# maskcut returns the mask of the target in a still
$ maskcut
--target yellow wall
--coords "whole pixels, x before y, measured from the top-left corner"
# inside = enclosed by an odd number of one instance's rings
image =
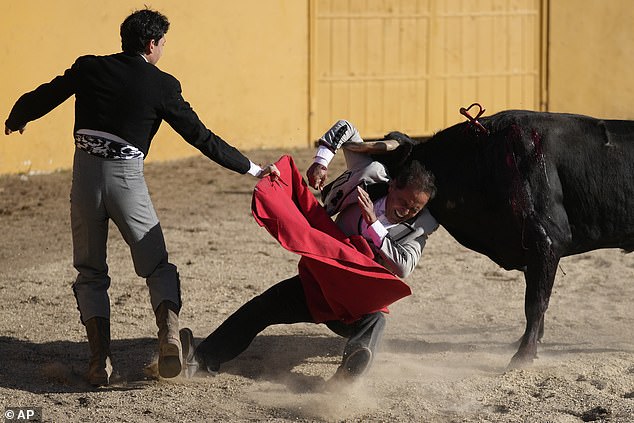
[[[391,130],[398,129],[412,135],[427,135],[465,119],[459,113],[460,107],[479,101],[489,114],[509,108],[540,109],[542,44],[541,0],[351,0],[347,1],[313,0],[311,43],[312,52],[311,121],[310,135],[317,138],[334,120],[344,117],[353,121],[365,137],[380,137]]]
[[[634,11],[629,0],[234,0],[158,0],[151,2],[64,0],[4,0],[0,20],[0,115],[4,121],[17,97],[63,72],[81,54],[107,54],[120,51],[119,24],[130,13],[146,4],[166,14],[171,22],[166,51],[158,66],[181,80],[184,95],[209,128],[240,149],[308,147],[336,118],[352,119],[366,137],[379,136],[394,128],[416,135],[427,135],[462,119],[457,110],[473,101],[481,101],[489,114],[505,108],[524,108],[581,113],[602,117],[634,119],[630,99],[634,97],[634,55],[630,51],[634,45]],[[5,136],[0,143],[0,173],[44,171],[70,167],[72,158],[73,99],[29,126],[24,135]],[[148,160],[178,158],[198,153],[166,125],[162,126],[153,144]]]
[[[550,0],[549,48],[548,107],[549,111],[581,113],[605,118],[626,119],[634,119],[633,101],[634,97],[634,8],[631,0]]]
[[[286,0],[207,0],[171,1],[167,0],[141,1],[102,0],[98,2],[82,0],[27,0],[15,1],[4,0],[0,17],[0,82],[0,114],[3,123],[17,97],[62,73],[81,54],[108,54],[120,51],[119,25],[126,16],[147,4],[167,15],[171,22],[165,53],[158,66],[181,80],[183,94],[209,128],[240,149],[253,149],[265,146],[287,148],[308,146],[308,23],[308,1]],[[72,159],[73,98],[44,117],[29,124],[24,135],[3,136],[0,146],[0,173],[38,171],[45,171],[70,167]],[[164,124],[154,140],[148,159],[170,159],[196,154],[196,150],[184,142],[169,126]]]

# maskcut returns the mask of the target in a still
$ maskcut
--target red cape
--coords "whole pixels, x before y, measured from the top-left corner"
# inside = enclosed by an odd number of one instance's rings
[[[384,309],[390,304],[412,293],[410,288],[386,269],[373,260],[373,252],[365,239],[360,236],[346,237],[322,207],[309,189],[290,156],[283,156],[276,164],[281,174],[280,180],[273,182],[268,178],[263,178],[256,186],[253,194],[252,211],[255,220],[267,229],[271,234],[285,249],[302,256],[298,266],[309,309],[316,323],[333,320],[354,321],[366,314]]]

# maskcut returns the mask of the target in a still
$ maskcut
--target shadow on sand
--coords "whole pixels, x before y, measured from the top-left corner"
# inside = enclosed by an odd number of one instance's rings
[[[35,393],[65,393],[94,391],[96,389],[88,384],[84,376],[88,366],[89,350],[87,342],[56,341],[45,343],[35,343],[10,337],[0,336],[0,386]],[[114,364],[113,383],[107,390],[129,390],[138,389],[153,379],[144,374],[144,368],[153,361],[157,340],[149,338],[139,339],[113,340],[111,346]]]
[[[293,370],[298,366],[308,363],[326,364],[331,366],[333,375],[340,362],[345,339],[335,336],[293,335],[260,335],[252,343],[247,350],[235,359],[222,365],[221,372],[256,380],[264,380],[285,385],[290,392],[300,393],[320,390],[326,381],[322,376],[309,375]],[[89,350],[86,342],[58,341],[40,344],[0,335],[0,387],[36,393],[59,393],[88,392],[97,390],[87,383],[84,376],[89,358]],[[139,338],[133,339],[113,340],[111,347],[114,369],[111,385],[100,390],[137,390],[157,382],[158,378],[147,369],[156,359],[156,338]],[[428,342],[421,340],[406,340],[392,338],[383,343],[381,350],[393,354],[403,353],[423,355],[445,352],[460,352],[469,353],[474,351],[507,354],[514,350],[514,344]],[[549,354],[580,353],[594,353],[614,350],[604,349],[584,348],[577,344],[568,346],[558,345],[557,351],[545,349]],[[201,371],[198,375],[204,377],[209,375]],[[196,344],[202,340],[197,338]]]

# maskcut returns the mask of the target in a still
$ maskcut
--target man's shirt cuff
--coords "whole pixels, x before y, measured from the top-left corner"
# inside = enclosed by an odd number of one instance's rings
[[[254,176],[258,177],[261,172],[262,172],[262,168],[258,165],[250,161],[250,168],[247,173],[248,173]]]
[[[378,248],[380,248],[382,244],[385,237],[387,236],[388,232],[384,225],[377,219],[372,225],[370,225],[363,231],[366,238],[370,238],[374,245]]]
[[[314,157],[314,162],[319,164],[325,167],[329,167],[328,166],[335,154],[331,150],[325,146],[320,145]]]

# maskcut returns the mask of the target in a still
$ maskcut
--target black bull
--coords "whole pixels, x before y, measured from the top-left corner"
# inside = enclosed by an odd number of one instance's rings
[[[428,205],[437,220],[462,245],[485,255],[503,268],[524,271],[526,284],[525,301],[526,327],[518,349],[511,361],[511,368],[531,363],[536,354],[536,344],[543,337],[544,319],[560,258],[601,248],[620,248],[628,252],[634,251],[634,121],[601,120],[579,115],[515,111],[505,111],[479,120],[490,133],[486,135],[467,122],[455,125],[436,134],[428,141],[415,144],[410,156],[436,175],[438,194]]]

